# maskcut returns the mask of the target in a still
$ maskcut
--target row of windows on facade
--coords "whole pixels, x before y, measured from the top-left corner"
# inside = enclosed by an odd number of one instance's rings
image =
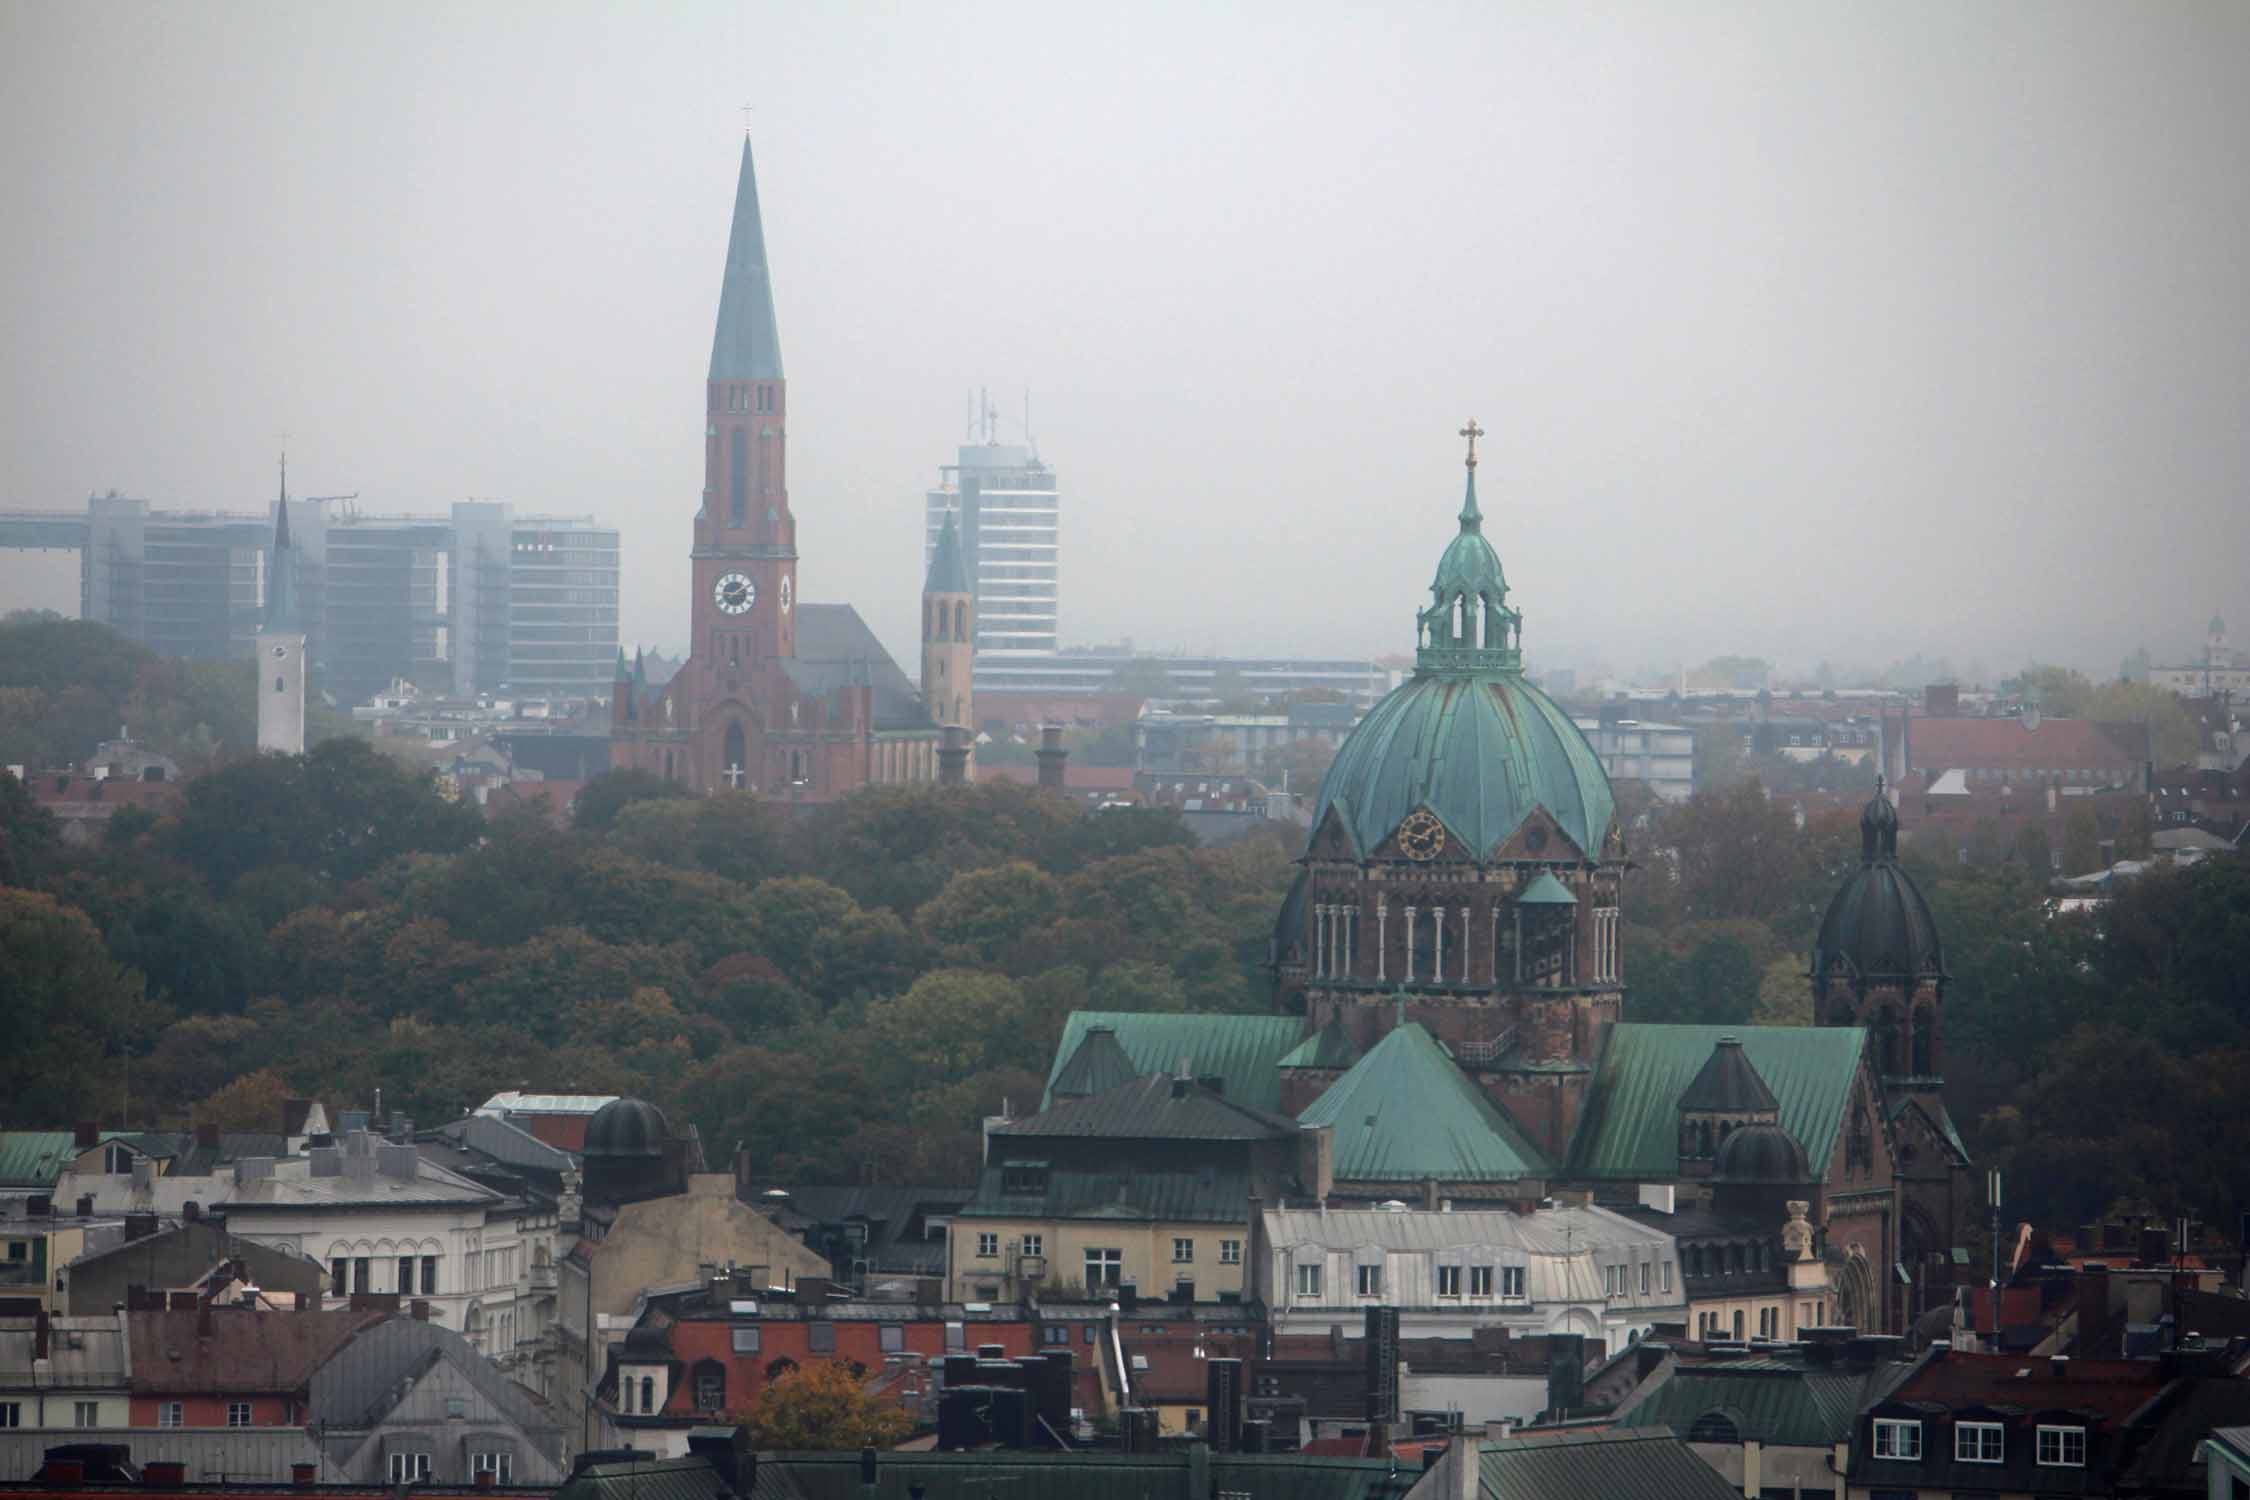
[[[2007,1427],[1999,1422],[1957,1421],[1953,1424],[1954,1462],[2000,1465],[2007,1461]],[[2083,1468],[2086,1462],[2086,1429],[2082,1426],[2039,1424],[2034,1432],[2034,1459],[2039,1467]],[[1873,1420],[1873,1455],[1876,1459],[1918,1462],[1924,1456],[1922,1421],[1878,1418]]]
[[[1376,981],[1388,981],[1394,958],[1400,962],[1402,982],[1473,982],[1468,938],[1472,909],[1405,905],[1395,942],[1388,902],[1376,901]],[[1499,983],[1504,972],[1511,982],[1553,987],[1579,983],[1575,921],[1572,908],[1544,909],[1527,915],[1521,906],[1495,903],[1491,916],[1491,946],[1484,982]],[[1357,972],[1360,911],[1356,905],[1324,904],[1315,906],[1314,967],[1318,977],[1351,977]],[[1619,977],[1619,908],[1606,906],[1592,911],[1593,960],[1585,980],[1599,984]],[[1451,933],[1456,960],[1448,971],[1447,938]],[[1420,972],[1427,954],[1427,973]]]
[[[433,1472],[432,1457],[429,1453],[394,1451],[389,1454],[389,1476],[392,1483],[403,1484],[430,1480]],[[505,1485],[512,1482],[512,1454],[505,1452],[473,1452],[469,1455],[472,1480],[490,1474],[494,1484]]]
[[[695,1410],[718,1411],[726,1409],[726,1368],[713,1359],[699,1362],[692,1373],[692,1399]],[[622,1378],[619,1389],[620,1410],[626,1414],[655,1414],[664,1404],[653,1375]],[[836,1326],[816,1321],[806,1325],[809,1353],[834,1355],[838,1348]],[[739,1356],[762,1353],[762,1326],[741,1324],[731,1329],[731,1351]],[[904,1354],[906,1347],[904,1325],[886,1322],[877,1326],[878,1348],[882,1354]],[[963,1353],[968,1349],[965,1324],[958,1322],[946,1323],[945,1346],[947,1353]],[[797,1367],[795,1362],[783,1355],[766,1368],[769,1380]],[[1068,1328],[1050,1325],[1046,1332],[1062,1336],[1045,1339],[1048,1344],[1068,1343]],[[1089,1343],[1095,1327],[1089,1325]]]
[[[1756,1241],[1746,1244],[1683,1246],[1680,1253],[1685,1275],[1696,1278],[1769,1272],[1773,1266],[1773,1250],[1770,1242]]]
[[[73,1401],[73,1428],[93,1428],[99,1426],[99,1403],[94,1401]],[[0,1401],[0,1430],[20,1428],[23,1424],[23,1403],[15,1401]],[[243,1420],[239,1422],[231,1421],[231,1407],[229,1426],[249,1426],[248,1403],[237,1403],[243,1409]],[[177,1412],[180,1403],[167,1403],[167,1409]],[[179,1421],[175,1420],[163,1425],[180,1426]]]
[[[1522,1300],[1526,1297],[1525,1268],[1518,1266],[1477,1266],[1441,1265],[1436,1267],[1436,1295],[1441,1298],[1462,1298],[1463,1273],[1467,1273],[1468,1298],[1493,1298],[1496,1281],[1500,1300]],[[1317,1299],[1324,1295],[1324,1266],[1315,1262],[1298,1262],[1295,1267],[1294,1286],[1298,1298]],[[1365,1299],[1383,1296],[1383,1267],[1374,1263],[1354,1267],[1354,1294]],[[1610,1291],[1608,1295],[1624,1295],[1622,1289]],[[1664,1280],[1669,1291],[1669,1265]],[[1622,1272],[1623,1266],[1605,1269]]]
[[[1705,1342],[1727,1339],[1741,1340],[1747,1337],[1747,1322],[1745,1310],[1737,1308],[1729,1315],[1708,1309],[1697,1314],[1696,1338]],[[1757,1338],[1779,1339],[1781,1308],[1777,1304],[1757,1308]],[[1816,1302],[1801,1303],[1801,1321],[1808,1326],[1818,1326],[1816,1308],[1821,1305]],[[1724,1442],[1730,1439],[1704,1439]]]
[[[1102,1247],[1086,1249],[1084,1253],[1089,1285],[1119,1285],[1122,1269],[1122,1249]],[[1193,1237],[1182,1236],[1171,1239],[1172,1264],[1188,1265],[1196,1262],[1196,1243]],[[1241,1263],[1242,1241],[1235,1238],[1221,1238],[1218,1243],[1218,1265],[1237,1265]],[[983,1260],[1000,1256],[1000,1235],[996,1232],[978,1232],[976,1242],[976,1255]],[[1028,1257],[1043,1257],[1043,1233],[1027,1233],[1021,1236],[1019,1254]]]
[[[397,1256],[395,1278],[389,1291],[399,1294],[433,1295],[438,1292],[438,1255]],[[331,1291],[337,1295],[374,1292],[373,1277],[374,1258],[362,1256],[350,1258],[333,1258],[330,1263]],[[419,1284],[417,1288],[417,1259],[419,1263]]]

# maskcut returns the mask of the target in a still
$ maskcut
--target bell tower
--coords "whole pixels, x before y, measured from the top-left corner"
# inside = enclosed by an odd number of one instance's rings
[[[953,514],[947,513],[933,556],[923,592],[921,693],[932,719],[940,726],[974,729],[973,680],[976,622],[974,597],[968,580]]]
[[[693,658],[710,686],[728,692],[766,663],[793,655],[797,549],[786,484],[787,395],[761,222],[751,141],[745,137],[705,398],[705,483],[694,529]]]
[[[285,456],[281,459],[281,478],[274,533],[269,559],[265,615],[254,643],[257,663],[257,742],[259,750],[301,755],[305,749],[306,679],[306,636],[297,601],[297,554],[290,541]]]

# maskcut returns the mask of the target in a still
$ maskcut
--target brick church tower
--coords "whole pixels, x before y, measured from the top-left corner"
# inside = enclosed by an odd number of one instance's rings
[[[689,657],[669,682],[651,689],[640,666],[621,663],[612,703],[612,766],[644,769],[702,792],[741,788],[793,800],[824,800],[869,783],[935,780],[937,728],[901,672],[850,605],[802,605],[797,596],[796,529],[787,491],[786,436],[788,405],[751,145],[745,138],[701,419],[705,481],[692,528]]]

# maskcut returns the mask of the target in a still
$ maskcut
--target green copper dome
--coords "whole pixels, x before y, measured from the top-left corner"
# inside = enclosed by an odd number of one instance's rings
[[[1616,811],[1611,787],[1593,749],[1566,713],[1522,675],[1520,660],[1520,613],[1508,607],[1501,563],[1483,533],[1475,494],[1473,437],[1469,481],[1456,535],[1440,560],[1429,607],[1418,613],[1417,673],[1374,707],[1342,746],[1323,781],[1312,819],[1316,832],[1335,808],[1363,852],[1381,845],[1412,811],[1427,807],[1476,859],[1488,857],[1519,830],[1536,809],[1544,809],[1583,856],[1599,857]]]

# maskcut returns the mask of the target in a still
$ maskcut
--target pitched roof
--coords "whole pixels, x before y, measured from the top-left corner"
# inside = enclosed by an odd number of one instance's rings
[[[1733,1423],[1742,1439],[1787,1446],[1824,1447],[1850,1440],[1857,1415],[1867,1405],[1886,1398],[1915,1371],[1915,1363],[1886,1360],[1864,1368],[1802,1366],[1791,1368],[1766,1357],[1753,1362],[1694,1364],[1670,1363],[1622,1400],[1614,1416],[1618,1429],[1662,1428],[1684,1439],[1699,1420],[1716,1412]]]
[[[1677,1109],[1704,1112],[1751,1112],[1778,1109],[1777,1100],[1743,1052],[1739,1038],[1730,1034],[1721,1037],[1695,1078],[1679,1099]]]
[[[1062,1100],[1031,1117],[992,1128],[995,1141],[1059,1136],[1143,1140],[1255,1141],[1297,1135],[1296,1120],[1235,1101],[1191,1081],[1153,1073],[1133,1079],[1086,1098]]]
[[[1348,1069],[1360,1061],[1363,1054],[1342,1027],[1340,1017],[1332,1015],[1329,1021],[1319,1031],[1308,1037],[1279,1060],[1278,1066],[1338,1070]]]
[[[439,1362],[450,1363],[490,1406],[550,1458],[560,1457],[562,1434],[556,1420],[462,1335],[430,1321],[393,1315],[350,1334],[311,1374],[305,1420],[324,1429],[363,1429],[379,1425],[408,1393],[412,1382]]]
[[[373,1311],[334,1310],[277,1312],[213,1306],[207,1334],[200,1325],[201,1311],[142,1311],[126,1313],[132,1354],[132,1388],[139,1393],[217,1394],[262,1392],[285,1393],[305,1388],[315,1370],[353,1334],[393,1314]]]
[[[1289,1016],[1184,1014],[1145,1012],[1076,1011],[1069,1016],[1049,1076],[1049,1103],[1055,1078],[1064,1063],[1076,1053],[1090,1026],[1110,1025],[1136,1074],[1172,1072],[1185,1057],[1192,1076],[1220,1076],[1227,1099],[1268,1111],[1280,1108],[1280,1087],[1276,1062],[1303,1038],[1303,1021]]]
[[[1815,1172],[1826,1170],[1859,1069],[1866,1033],[1854,1027],[1729,1026],[1617,1023],[1610,1031],[1589,1090],[1589,1107],[1578,1128],[1571,1153],[1571,1175],[1661,1181],[1678,1176],[1679,1102],[1723,1036],[1737,1036],[1747,1058],[1778,1102],[1778,1123],[1802,1145]]]
[[[1049,1086],[1050,1095],[1057,1097],[1067,1094],[1083,1097],[1104,1092],[1136,1077],[1136,1071],[1117,1039],[1114,1028],[1106,1025],[1095,1025],[1088,1028],[1081,1043],[1056,1072]]]
[[[1542,870],[1536,878],[1527,886],[1518,900],[1518,905],[1576,905],[1576,899],[1551,871]]]
[[[1913,769],[2096,769],[2133,766],[2150,759],[2146,725],[2105,723],[2089,720],[2039,717],[2030,725],[2016,718],[1915,717],[1908,721],[1905,740]]]
[[[1334,1176],[1339,1181],[1412,1181],[1432,1177],[1447,1181],[1506,1181],[1547,1176],[1553,1166],[1418,1023],[1400,1024],[1298,1116],[1303,1124],[1332,1126],[1334,1138]]]
[[[49,1189],[78,1154],[73,1131],[0,1130],[0,1186]]]
[[[1559,1432],[1484,1443],[1479,1452],[1480,1494],[1496,1500],[1610,1500],[1619,1496],[1664,1496],[1668,1500],[1739,1500],[1739,1493],[1684,1443],[1668,1433]]]
[[[795,656],[783,658],[780,664],[799,691],[814,697],[827,698],[843,688],[867,685],[873,688],[873,727],[877,730],[934,730],[935,726],[916,690],[851,604],[800,603],[796,609]]]
[[[996,1493],[1012,1500],[1192,1500],[1203,1500],[1192,1488],[1193,1460],[1184,1449],[1145,1455],[1098,1450],[1065,1453],[999,1449],[961,1453],[893,1451],[879,1455],[879,1484],[872,1492],[861,1488],[857,1453],[760,1454],[755,1500],[767,1500],[767,1476],[789,1483],[791,1500],[858,1500],[866,1494],[901,1500],[916,1486],[928,1500],[987,1500]],[[1421,1476],[1386,1459],[1343,1459],[1294,1454],[1210,1455],[1206,1477],[1212,1492],[1307,1500],[1400,1500]],[[576,1493],[575,1482],[557,1500],[651,1500],[650,1490],[633,1492],[623,1483],[600,1495]],[[692,1496],[664,1494],[654,1500],[707,1500],[709,1489]]]
[[[710,381],[783,379],[783,372],[759,205],[751,143],[746,135],[743,146],[709,374]]]

